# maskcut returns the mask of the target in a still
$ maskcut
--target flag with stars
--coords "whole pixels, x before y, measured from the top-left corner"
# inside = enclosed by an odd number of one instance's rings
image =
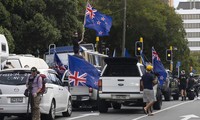
[[[165,80],[166,80],[167,74],[167,73],[158,55],[153,46],[152,49],[152,59],[153,69],[154,73],[158,74],[158,79],[161,86],[162,86]]]
[[[108,36],[109,34],[110,29],[112,25],[112,18],[110,16],[106,15],[103,14],[99,12],[95,9],[88,3],[87,3],[85,20],[85,24],[84,26],[90,29],[94,29],[96,32],[97,36]]]
[[[78,58],[75,56],[68,55],[69,67],[69,78],[68,76],[70,83],[70,85],[73,86],[86,86],[96,89],[98,89],[98,83],[97,85],[99,78],[100,74],[98,70],[92,65],[83,59]]]

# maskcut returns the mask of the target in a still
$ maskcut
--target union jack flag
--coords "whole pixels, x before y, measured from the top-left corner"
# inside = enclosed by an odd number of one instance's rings
[[[87,73],[86,73],[79,75],[79,72],[76,71],[75,70],[73,75],[70,71],[69,73],[69,77],[68,77],[70,81],[70,85],[73,86],[85,86],[86,82],[86,78],[85,78],[87,75]]]
[[[95,12],[97,12],[97,10],[92,8],[92,7],[88,2],[86,10],[86,16],[89,15],[90,19],[93,19],[95,15]]]
[[[160,59],[157,53],[154,48],[153,46],[152,48],[152,59],[156,59],[155,58],[159,61],[160,61]]]

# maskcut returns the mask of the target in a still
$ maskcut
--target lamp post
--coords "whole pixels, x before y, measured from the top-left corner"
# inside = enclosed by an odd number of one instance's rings
[[[125,41],[126,37],[125,39],[126,33],[126,8],[127,0],[124,0],[124,13],[123,26],[123,34],[122,47],[122,57],[126,56],[125,55]]]

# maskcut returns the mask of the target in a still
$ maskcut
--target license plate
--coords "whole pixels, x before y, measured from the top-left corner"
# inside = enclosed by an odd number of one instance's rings
[[[23,97],[12,97],[11,99],[11,103],[22,103],[23,101]]]
[[[72,96],[72,100],[77,100],[77,96]]]
[[[127,99],[128,96],[113,96],[113,99]]]

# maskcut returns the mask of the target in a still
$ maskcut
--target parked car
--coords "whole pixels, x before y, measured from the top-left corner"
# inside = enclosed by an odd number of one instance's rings
[[[24,92],[26,88],[25,84],[27,79],[31,72],[30,69],[26,68],[16,68],[12,69],[9,69],[0,71],[0,119],[3,120],[5,116],[16,115],[18,116],[23,115],[27,113],[27,107],[28,97],[24,97]],[[45,119],[52,120],[54,120],[57,113],[62,113],[63,116],[69,116],[72,114],[71,95],[69,92],[67,87],[62,86],[63,83],[60,81],[62,81],[58,76],[58,75],[55,70],[49,69],[38,69],[41,75],[42,74],[46,75],[46,79],[45,80],[46,82],[45,87],[46,85],[46,90],[42,97],[40,105],[40,111],[42,115]]]

